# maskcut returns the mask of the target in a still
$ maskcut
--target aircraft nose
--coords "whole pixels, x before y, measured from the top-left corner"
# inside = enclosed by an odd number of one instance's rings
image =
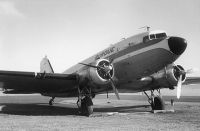
[[[178,37],[170,37],[168,40],[168,44],[171,51],[172,52],[177,55],[181,55],[185,50],[187,46],[187,41],[185,39]]]

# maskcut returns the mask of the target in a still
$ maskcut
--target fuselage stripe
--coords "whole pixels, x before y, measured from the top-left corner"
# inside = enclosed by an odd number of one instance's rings
[[[110,56],[105,57],[105,59],[109,59],[112,60],[116,59],[125,55],[141,49],[145,48],[158,43],[159,42],[163,40],[164,39],[155,39],[157,40],[152,40],[148,42],[143,43],[139,43],[139,44],[133,46],[129,46],[125,49],[123,49],[114,53],[115,54],[111,54]]]

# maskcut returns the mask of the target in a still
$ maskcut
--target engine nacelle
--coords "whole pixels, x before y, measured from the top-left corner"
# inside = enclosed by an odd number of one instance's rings
[[[165,69],[161,70],[158,72],[152,75],[153,78],[158,82],[160,86],[165,87],[169,87],[170,89],[174,89],[174,86],[177,86],[178,81],[180,77],[182,71],[184,71],[184,68],[182,66],[178,65],[170,64],[172,65],[168,65]],[[184,82],[186,78],[186,74],[182,74],[182,82]]]
[[[90,67],[89,67],[81,73],[84,78],[86,77],[92,82],[96,84],[103,85],[108,83],[110,77],[113,78],[114,74],[114,69],[112,64],[110,64],[109,60],[105,59],[100,59],[95,62],[96,63],[90,64],[95,67]],[[100,67],[98,68],[94,68],[96,67]]]

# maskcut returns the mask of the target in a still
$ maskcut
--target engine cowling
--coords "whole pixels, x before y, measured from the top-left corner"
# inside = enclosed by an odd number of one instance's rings
[[[184,73],[185,74],[181,73],[183,74],[180,73],[185,71],[183,67],[179,65],[170,64],[172,65],[168,65],[165,69],[161,70],[158,72],[152,75],[153,78],[158,82],[160,86],[165,87],[169,87],[170,89],[174,89],[174,86],[177,86],[178,80],[182,74],[182,83],[184,82],[186,78],[186,74]]]
[[[93,62],[91,65],[89,65],[87,69],[81,72],[81,76],[83,76],[83,78],[87,78],[92,82],[96,84],[103,85],[108,83],[110,78],[113,78],[114,74],[114,70],[113,66],[110,62],[109,60],[105,59],[101,59],[97,60],[94,64]]]
[[[90,78],[94,83],[99,84],[107,84],[109,81],[109,74],[111,77],[111,79],[114,75],[114,69],[112,64],[110,64],[110,62],[108,60],[104,59],[98,59],[100,60],[96,61],[95,66],[104,67],[108,68],[108,70],[106,71],[100,68],[96,68],[90,67],[89,70]]]

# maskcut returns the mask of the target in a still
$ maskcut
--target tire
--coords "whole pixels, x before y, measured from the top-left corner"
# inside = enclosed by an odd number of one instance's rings
[[[90,116],[93,112],[93,103],[91,98],[87,96],[81,100],[81,114],[85,116]]]
[[[88,105],[87,110],[86,116],[91,116],[89,115],[93,114],[93,106],[89,106]]]
[[[154,101],[151,106],[152,106],[152,109],[155,110],[164,110],[165,108],[165,104],[162,98],[160,97],[154,97]]]

